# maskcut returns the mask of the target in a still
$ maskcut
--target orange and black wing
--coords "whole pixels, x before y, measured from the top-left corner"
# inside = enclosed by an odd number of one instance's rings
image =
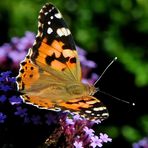
[[[81,73],[80,64],[75,46],[75,44],[70,31],[63,18],[60,12],[56,7],[49,3],[42,7],[39,15],[38,28],[38,33],[35,40],[32,50],[31,60],[43,70],[49,73],[58,77],[59,77],[60,74],[63,75],[63,78],[74,81],[80,81],[81,79]]]

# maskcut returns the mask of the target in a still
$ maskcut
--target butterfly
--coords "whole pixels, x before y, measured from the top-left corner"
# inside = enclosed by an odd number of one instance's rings
[[[21,97],[26,103],[34,105],[42,109],[47,109],[56,111],[67,110],[75,113],[80,115],[85,118],[93,121],[96,120],[102,120],[106,119],[109,115],[107,109],[102,102],[93,96],[97,90],[93,85],[89,84],[83,84],[81,81],[81,70],[80,63],[78,55],[74,41],[70,31],[65,22],[59,10],[51,3],[46,3],[40,11],[38,19],[38,33],[34,42],[33,46],[29,49],[28,53],[25,58],[20,64],[20,68],[19,73],[17,77],[17,86],[18,90],[22,93]]]

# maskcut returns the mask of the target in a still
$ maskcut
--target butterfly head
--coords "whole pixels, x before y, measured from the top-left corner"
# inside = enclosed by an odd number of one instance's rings
[[[98,88],[97,88],[93,85],[89,85],[89,95],[92,96],[100,89]]]

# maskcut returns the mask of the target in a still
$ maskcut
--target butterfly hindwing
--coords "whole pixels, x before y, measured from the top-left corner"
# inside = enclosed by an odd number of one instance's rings
[[[97,120],[97,119],[102,120],[106,119],[109,116],[107,108],[104,106],[102,102],[94,97],[90,96],[86,96],[84,97],[78,98],[70,100],[66,102],[62,102],[58,104],[60,108],[65,109],[63,110],[67,110],[67,109],[74,113],[79,114],[83,117],[90,120]]]

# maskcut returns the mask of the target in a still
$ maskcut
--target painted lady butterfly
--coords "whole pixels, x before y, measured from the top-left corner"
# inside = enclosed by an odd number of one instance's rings
[[[99,100],[92,96],[96,92],[96,88],[92,85],[88,84],[83,84],[81,81],[81,69],[79,60],[75,45],[71,33],[66,24],[61,14],[58,9],[54,6],[49,3],[42,8],[39,14],[38,29],[38,33],[35,41],[32,48],[30,48],[28,53],[25,58],[20,65],[19,75],[17,77],[17,86],[19,91],[23,93],[21,96],[26,103],[32,104],[40,108],[58,111],[63,110],[69,110],[82,116],[90,120],[95,120],[99,119],[102,120],[106,119],[109,115],[106,107]]]

